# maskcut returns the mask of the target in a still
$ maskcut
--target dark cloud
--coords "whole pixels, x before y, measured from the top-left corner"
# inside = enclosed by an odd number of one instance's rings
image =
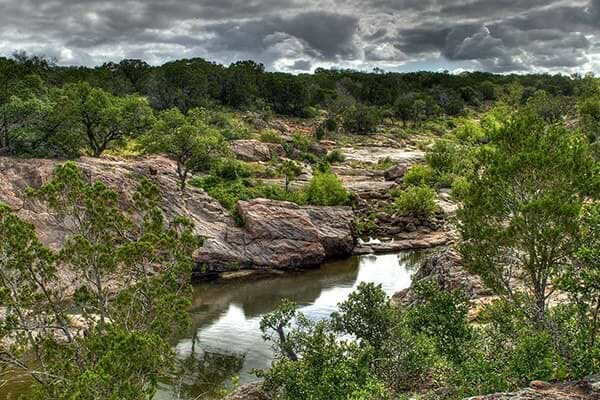
[[[61,64],[94,64],[130,57],[143,58],[154,64],[185,57],[202,57],[224,63],[251,58],[264,64],[270,69],[297,72],[308,71],[319,66],[334,66],[372,69],[377,65],[388,69],[401,68],[404,64],[436,68],[445,63],[449,66],[466,65],[497,72],[533,71],[570,72],[600,71],[600,0],[74,0],[0,0],[0,54],[8,54],[17,49],[54,56]]]
[[[312,64],[310,60],[296,60],[288,69],[292,71],[302,71],[307,72],[305,71],[310,71],[312,67]]]

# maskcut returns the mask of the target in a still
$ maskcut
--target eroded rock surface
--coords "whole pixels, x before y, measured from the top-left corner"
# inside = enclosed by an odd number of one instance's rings
[[[235,140],[230,142],[230,146],[231,150],[238,159],[251,162],[265,162],[270,160],[276,156],[285,156],[285,149],[279,144],[261,142],[257,140]]]
[[[260,383],[252,383],[240,386],[237,390],[225,397],[223,400],[270,400],[273,398],[265,392],[261,387]]]
[[[325,207],[299,206],[293,203],[261,199],[238,203],[238,213],[243,222],[243,229],[233,226],[227,228],[223,235],[208,239],[198,254],[197,260],[222,270],[240,267],[289,268],[318,265],[328,257],[342,256],[351,254],[354,245],[352,233],[353,211],[348,207]]]
[[[168,217],[179,215],[185,216],[193,222],[196,234],[206,237],[204,246],[197,252],[197,261],[218,270],[245,268],[291,268],[318,265],[327,257],[351,255],[353,247],[352,224],[354,215],[350,207],[301,207],[292,203],[263,200],[239,202],[239,214],[244,222],[244,227],[239,227],[229,213],[215,200],[199,189],[190,187],[182,194],[179,189],[174,162],[162,157],[152,157],[126,160],[106,158],[80,158],[77,163],[88,179],[102,181],[119,193],[123,208],[128,209],[140,178],[145,176],[156,182],[161,190],[163,210]],[[34,224],[39,237],[46,244],[56,249],[60,247],[69,233],[69,224],[48,212],[44,205],[27,197],[24,192],[29,186],[38,187],[51,179],[52,171],[59,161],[34,159],[25,160],[5,157],[0,157],[0,201],[10,206],[21,218]]]
[[[530,387],[516,392],[508,393],[500,393],[482,396],[473,397],[467,400],[596,400],[600,399],[600,376],[595,375],[576,382],[572,382],[553,384],[537,381],[532,382]]]
[[[480,278],[470,273],[464,269],[461,258],[454,250],[446,250],[433,255],[426,260],[413,276],[413,285],[422,280],[431,280],[437,283],[440,288],[444,290],[449,291],[460,289],[472,300],[476,301],[491,296],[492,292],[486,288]],[[401,291],[393,296],[393,301],[399,304],[411,304],[414,300],[414,295],[411,287]]]

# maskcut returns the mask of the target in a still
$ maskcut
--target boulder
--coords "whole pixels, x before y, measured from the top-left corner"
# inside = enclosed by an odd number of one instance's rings
[[[235,140],[230,142],[230,147],[236,158],[244,161],[255,162],[263,161],[264,162],[271,160],[274,156],[285,156],[285,149],[280,144],[259,142],[258,140]]]
[[[395,181],[398,179],[403,178],[405,174],[408,169],[408,165],[399,165],[392,167],[385,171],[384,175],[386,180],[389,181]]]
[[[260,382],[243,385],[238,388],[233,392],[226,396],[223,400],[270,400],[273,398],[265,392],[262,388]]]
[[[437,283],[441,289],[448,291],[459,289],[463,290],[471,300],[481,299],[492,295],[492,292],[486,288],[480,278],[466,271],[462,265],[461,257],[455,252],[451,250],[447,250],[434,254],[425,261],[413,276],[412,280],[413,284],[422,280],[431,280]],[[393,295],[394,301],[401,304],[411,304],[414,300],[412,289],[412,284],[411,287]]]
[[[600,376],[594,375],[578,381],[552,384],[544,382],[535,381],[530,384],[530,387],[516,392],[508,393],[501,393],[472,397],[467,400],[596,400],[600,399]]]
[[[348,207],[327,207],[299,206],[293,203],[276,201],[265,199],[238,202],[238,213],[243,223],[243,228],[229,227],[223,236],[208,239],[198,253],[196,260],[217,269],[226,270],[234,267],[245,268],[294,268],[320,265],[327,257],[338,257],[352,254],[353,246],[352,225],[354,217],[352,209]]]

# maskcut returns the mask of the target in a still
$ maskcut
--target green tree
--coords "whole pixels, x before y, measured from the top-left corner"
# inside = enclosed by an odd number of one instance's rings
[[[490,145],[478,154],[475,171],[469,178],[463,205],[458,214],[463,241],[460,247],[467,268],[482,277],[485,282],[498,293],[518,302],[518,282],[524,283],[533,320],[539,322],[545,321],[547,303],[553,292],[552,283],[576,248],[579,234],[579,216],[584,200],[589,193],[595,178],[592,159],[585,139],[578,133],[557,125],[549,126],[529,109],[507,118],[503,124],[487,129],[486,136],[490,138]]]
[[[349,297],[348,299],[339,305],[339,312],[332,314],[332,321],[333,325],[338,332],[353,334],[357,338],[367,342],[378,353],[388,337],[393,321],[393,310],[388,298],[382,289],[381,285],[377,286],[371,283],[366,283],[362,282],[358,287]]]
[[[284,160],[279,167],[279,172],[284,176],[285,180],[285,191],[288,192],[289,190],[289,185],[302,171],[302,167],[297,163],[291,160]]]
[[[385,389],[370,370],[372,355],[371,347],[367,345],[362,347],[352,341],[340,341],[335,333],[324,322],[312,323],[295,309],[295,304],[285,301],[281,308],[265,316],[261,322],[261,329],[265,337],[275,341],[275,359],[271,369],[258,373],[265,378],[265,385],[268,390],[282,393],[286,399],[294,400],[307,399],[322,399],[343,400],[374,399],[384,397]],[[295,350],[290,358],[290,347]],[[279,341],[285,337],[284,343]]]
[[[201,244],[193,234],[191,224],[179,217],[167,223],[160,209],[158,188],[148,180],[143,180],[134,196],[133,207],[136,217],[132,219],[120,210],[118,195],[100,182],[88,183],[73,162],[57,167],[53,179],[39,189],[31,191],[31,195],[46,202],[55,215],[64,218],[71,230],[63,249],[57,253],[48,250],[36,239],[34,227],[21,221],[4,206],[0,211],[0,230],[3,240],[0,246],[0,296],[6,307],[6,316],[0,323],[1,347],[0,366],[29,375],[34,383],[29,398],[77,399],[151,399],[155,393],[159,377],[169,372],[174,362],[169,340],[186,326],[191,292],[189,282],[192,252]],[[64,277],[65,273],[72,278],[68,283]]]
[[[158,119],[152,129],[142,139],[142,143],[145,149],[150,152],[163,153],[176,161],[181,190],[185,189],[187,180],[190,174],[197,171],[209,168],[211,163],[217,158],[228,154],[228,147],[222,135],[210,128],[204,121],[203,112],[199,109],[191,109],[186,116],[177,109],[171,109],[161,112]]]
[[[65,107],[64,114],[71,122],[71,128],[77,130],[84,137],[91,155],[98,158],[110,145],[123,142],[127,138],[139,135],[151,127],[154,119],[152,110],[146,99],[136,96],[117,97],[101,89],[93,87],[86,83],[68,84],[64,90],[68,101]]]
[[[83,145],[81,138],[71,130],[67,120],[63,116],[62,111],[66,100],[61,89],[52,88],[45,93],[35,96],[21,97],[13,96],[8,103],[1,107],[4,120],[4,126],[6,133],[6,144],[11,154],[35,156],[77,156]]]

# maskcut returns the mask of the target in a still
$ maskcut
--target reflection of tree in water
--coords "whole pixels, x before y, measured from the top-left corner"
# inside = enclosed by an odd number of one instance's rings
[[[410,251],[401,252],[397,255],[400,265],[404,265],[409,272],[414,273],[421,267],[421,265],[437,250],[429,249],[428,250]]]
[[[194,336],[191,352],[187,357],[178,360],[178,369],[176,376],[171,383],[173,387],[174,399],[188,400],[205,399],[216,399],[221,398],[225,387],[231,377],[237,375],[242,369],[244,362],[245,355],[236,353],[218,353],[205,350],[196,350],[196,344],[197,338]]]

